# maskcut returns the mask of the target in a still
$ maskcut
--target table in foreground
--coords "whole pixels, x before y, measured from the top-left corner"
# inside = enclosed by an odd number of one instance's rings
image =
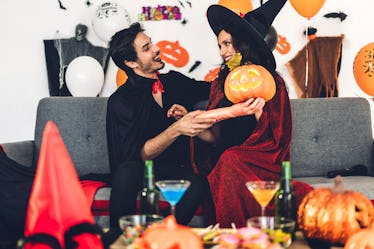
[[[291,245],[288,249],[341,249],[344,247],[338,247],[334,246],[328,247],[314,246],[312,248],[304,238],[303,234],[299,231],[297,232],[296,233],[296,239]],[[118,238],[115,243],[112,244],[110,248],[111,249],[127,249],[125,244],[122,238]]]

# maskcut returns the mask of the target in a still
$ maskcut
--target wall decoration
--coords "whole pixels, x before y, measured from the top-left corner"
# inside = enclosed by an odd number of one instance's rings
[[[96,97],[100,92],[102,88],[104,80],[104,73],[103,69],[97,60],[89,56],[81,56],[74,59],[68,66],[66,73],[66,80],[67,86],[69,90],[73,96],[92,97]]]
[[[339,18],[341,22],[345,20],[347,16],[344,12],[331,12],[329,13],[324,15],[324,17],[329,18]]]
[[[166,40],[161,40],[163,41],[159,41],[156,45],[160,48],[160,55],[161,59],[167,63],[179,68],[184,66],[188,63],[189,59],[189,54],[187,50],[179,44],[179,40],[174,42]]]
[[[204,80],[204,81],[211,82],[215,80],[217,77],[218,79],[218,75],[221,68],[219,67],[209,70],[209,72],[205,75]]]
[[[307,30],[306,29],[303,33],[306,37],[307,35],[307,38],[308,40],[312,40],[316,38],[317,34],[315,33],[317,33],[317,29],[313,27],[308,27]]]
[[[367,94],[374,97],[374,43],[369,43],[360,49],[355,58],[353,65],[353,71],[356,82],[361,89]]]
[[[298,98],[330,97],[338,97],[338,91],[337,82],[340,65],[342,46],[344,35],[341,35],[336,37],[317,37],[314,39],[309,41],[306,46],[298,52],[296,56],[287,63],[286,66],[293,80],[293,84]]]
[[[147,6],[142,7],[142,11],[143,12],[138,15],[138,20],[141,21],[150,21],[171,20],[181,20],[182,16],[182,15],[178,6],[162,5],[158,5],[157,7],[153,7]]]
[[[86,0],[85,4],[86,4],[87,7],[89,7],[93,4],[89,1],[91,0]]]
[[[66,10],[66,7],[64,7],[61,1],[62,0],[58,0],[59,5],[60,9]]]
[[[325,2],[325,0],[290,0],[290,2],[293,7],[300,15],[309,19],[310,18],[317,14],[320,9],[321,9]]]
[[[188,4],[190,8],[192,7],[192,3],[189,1],[185,0],[184,2]],[[183,1],[179,0],[178,0],[179,4],[183,7],[185,7],[185,4],[184,6]]]
[[[101,65],[105,72],[107,68],[109,60],[109,49],[104,47],[96,46],[90,43],[86,37],[86,34],[88,29],[86,25],[78,24],[75,29],[75,37],[64,39],[57,39],[45,40],[43,41],[44,45],[45,55],[48,77],[48,83],[50,96],[70,96],[72,95],[66,85],[66,70],[70,62],[74,59],[80,56],[89,56],[96,59]]]
[[[188,73],[190,73],[194,71],[201,63],[201,61],[195,61],[195,62],[189,70]]]
[[[125,71],[119,68],[118,69],[116,75],[116,81],[117,87],[119,87],[124,84],[126,83],[128,77]]]
[[[131,23],[130,16],[126,9],[114,2],[105,2],[98,7],[96,11],[93,19],[92,24],[94,31],[99,38],[105,42],[109,42],[112,36],[118,31],[128,27]]]
[[[276,48],[276,49],[279,53],[283,55],[288,53],[290,51],[291,47],[290,43],[288,42],[286,37],[283,36],[278,34],[278,41],[275,48]]]

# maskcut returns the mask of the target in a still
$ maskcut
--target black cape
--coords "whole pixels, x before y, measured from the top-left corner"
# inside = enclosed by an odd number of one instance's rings
[[[155,81],[154,79],[145,78],[137,75],[131,75],[126,82],[111,95],[108,101],[107,112],[107,139],[111,172],[113,173],[118,166],[128,161],[140,161],[140,150],[148,138],[144,136],[147,127],[150,123],[151,107],[154,101],[152,94],[152,86]],[[180,73],[173,71],[164,74],[160,74],[159,78],[163,85],[165,91],[162,98],[163,102],[163,109],[167,110],[174,104],[178,104],[183,105],[188,111],[192,110],[195,104],[208,98],[210,89],[210,84],[204,81],[196,81],[187,77]]]

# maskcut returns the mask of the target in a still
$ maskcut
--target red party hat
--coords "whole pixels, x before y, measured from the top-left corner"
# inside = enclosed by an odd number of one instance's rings
[[[80,249],[87,248],[94,249],[103,248],[102,242],[97,234],[95,223],[90,210],[89,202],[80,184],[79,179],[68,152],[60,135],[57,126],[52,121],[48,121],[44,130],[37,169],[29,201],[26,220],[25,233],[26,240],[25,249],[64,248],[72,248],[72,243],[78,244],[74,248]]]

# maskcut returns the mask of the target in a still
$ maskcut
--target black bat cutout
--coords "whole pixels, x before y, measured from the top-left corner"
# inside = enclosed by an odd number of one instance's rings
[[[66,7],[63,6],[61,0],[58,0],[59,5],[60,9],[66,10]]]
[[[190,73],[196,69],[201,63],[201,61],[196,61],[189,70],[188,73]]]
[[[347,16],[348,15],[343,12],[331,12],[329,13],[324,15],[324,17],[329,18],[339,18],[341,22],[345,20]]]

